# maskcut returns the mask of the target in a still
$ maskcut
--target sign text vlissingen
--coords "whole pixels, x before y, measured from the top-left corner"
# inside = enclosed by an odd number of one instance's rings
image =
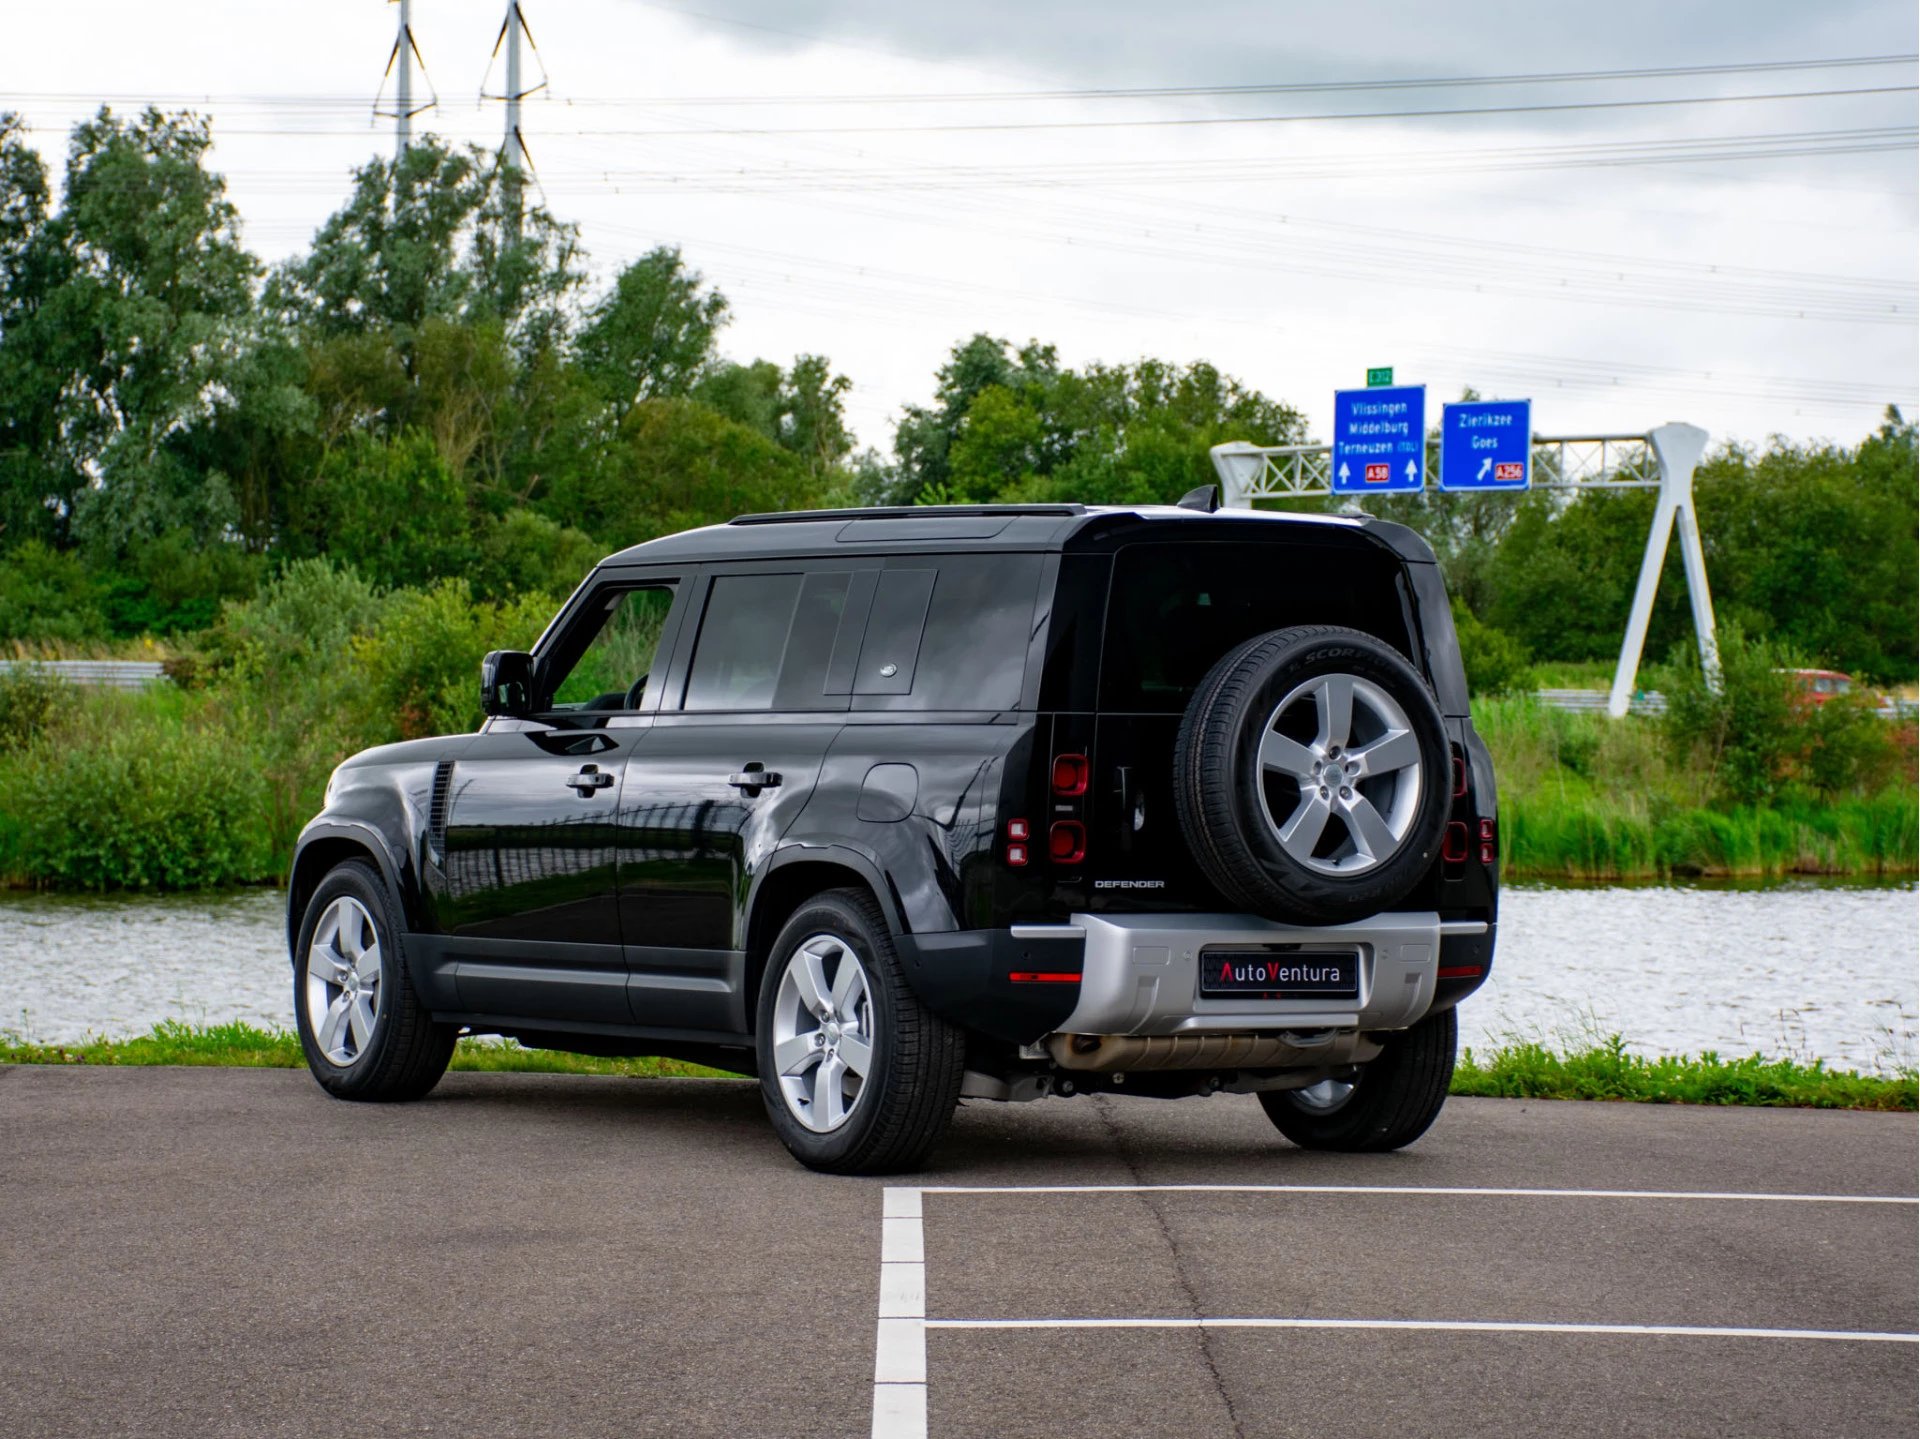
[[[1425,386],[1403,386],[1336,392],[1331,464],[1332,490],[1336,495],[1419,491],[1425,483]]]
[[[1441,427],[1440,488],[1450,491],[1526,490],[1530,483],[1531,431],[1530,400],[1462,402],[1443,406]]]

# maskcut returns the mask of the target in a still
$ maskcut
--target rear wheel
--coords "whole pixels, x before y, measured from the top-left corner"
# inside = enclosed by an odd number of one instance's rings
[[[1285,1137],[1303,1148],[1351,1152],[1379,1152],[1402,1148],[1420,1137],[1434,1122],[1447,1097],[1454,1066],[1457,1040],[1457,1013],[1451,1007],[1390,1038],[1379,1056],[1362,1067],[1351,1081],[1329,1079],[1304,1089],[1264,1092],[1258,1098],[1268,1117]]]
[[[791,917],[776,940],[761,986],[756,1037],[763,1100],[775,1130],[792,1154],[809,1168],[848,1175],[897,1172],[918,1166],[944,1131],[958,1100],[964,1064],[964,1037],[921,1005],[904,979],[885,921],[870,896],[855,890],[835,890],[812,898]]]
[[[410,981],[406,965],[399,908],[378,873],[365,862],[348,861],[328,873],[313,892],[302,922],[294,969],[296,1027],[313,1077],[333,1096],[350,1100],[397,1101],[421,1098],[436,1085],[451,1059],[457,1032],[454,1026],[434,1023]]]

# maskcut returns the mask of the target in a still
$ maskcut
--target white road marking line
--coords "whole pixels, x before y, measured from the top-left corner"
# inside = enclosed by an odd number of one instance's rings
[[[883,1263],[878,1317],[885,1318],[925,1318],[925,1302],[924,1264],[916,1262],[904,1263]]]
[[[900,1262],[923,1263],[924,1259],[922,1220],[918,1217],[890,1217],[883,1218],[882,1262]]]
[[[1727,1327],[1496,1321],[1242,1317],[1158,1318],[935,1319],[924,1321],[928,1329],[1133,1329],[1228,1328],[1315,1329],[1621,1335],[1630,1336],[1823,1340],[1920,1344],[1920,1333]]]
[[[914,1190],[916,1214],[923,1194],[966,1195],[1025,1195],[1163,1192],[1518,1197],[1673,1200],[1720,1202],[1730,1201],[1888,1205],[1920,1205],[1920,1197],[1831,1194],[1807,1194],[1730,1191],[1667,1191],[1478,1187],[1471,1186],[1204,1184],[1115,1185],[1003,1186],[928,1186]]]
[[[926,1439],[928,1424],[926,1369],[925,1272],[921,1191],[912,1187],[887,1187],[883,1192],[882,1259],[877,1317],[871,1439]]]
[[[1151,1185],[894,1186],[883,1189],[882,1269],[876,1335],[872,1439],[925,1439],[928,1429],[926,1330],[930,1329],[1213,1328],[1331,1329],[1786,1339],[1920,1344],[1920,1333],[1564,1323],[1276,1318],[1209,1318],[925,1319],[924,1194],[985,1195],[1115,1194],[1149,1192],[1455,1196],[1880,1205],[1917,1205],[1920,1197],[1727,1191],[1665,1191],[1454,1186],[1254,1184],[1165,1184]]]

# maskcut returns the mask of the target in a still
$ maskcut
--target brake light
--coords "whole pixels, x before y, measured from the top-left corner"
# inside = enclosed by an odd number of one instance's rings
[[[1028,820],[1021,818],[1007,820],[1006,831],[1007,844],[1005,851],[1005,861],[1009,867],[1024,867],[1029,863],[1031,830]]]
[[[1479,862],[1484,865],[1492,865],[1496,860],[1496,840],[1495,821],[1491,818],[1484,818],[1479,821],[1478,829],[1479,849]]]
[[[1049,856],[1054,863],[1065,865],[1077,864],[1084,859],[1086,851],[1086,832],[1083,823],[1073,820],[1056,821],[1050,828],[1048,846]]]
[[[1058,796],[1073,797],[1085,794],[1089,786],[1090,768],[1086,756],[1078,754],[1064,754],[1055,758],[1052,765],[1051,782],[1053,793]]]
[[[1467,860],[1469,849],[1468,831],[1464,822],[1455,820],[1449,823],[1445,831],[1442,849],[1442,859],[1449,864],[1462,864]]]

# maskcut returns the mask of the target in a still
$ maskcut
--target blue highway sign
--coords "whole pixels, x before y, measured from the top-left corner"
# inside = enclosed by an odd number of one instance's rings
[[[1331,462],[1332,490],[1336,495],[1417,491],[1423,489],[1425,472],[1424,385],[1336,392]]]
[[[1440,487],[1446,491],[1526,490],[1530,484],[1531,431],[1529,400],[1454,403],[1443,406],[1441,430]]]

